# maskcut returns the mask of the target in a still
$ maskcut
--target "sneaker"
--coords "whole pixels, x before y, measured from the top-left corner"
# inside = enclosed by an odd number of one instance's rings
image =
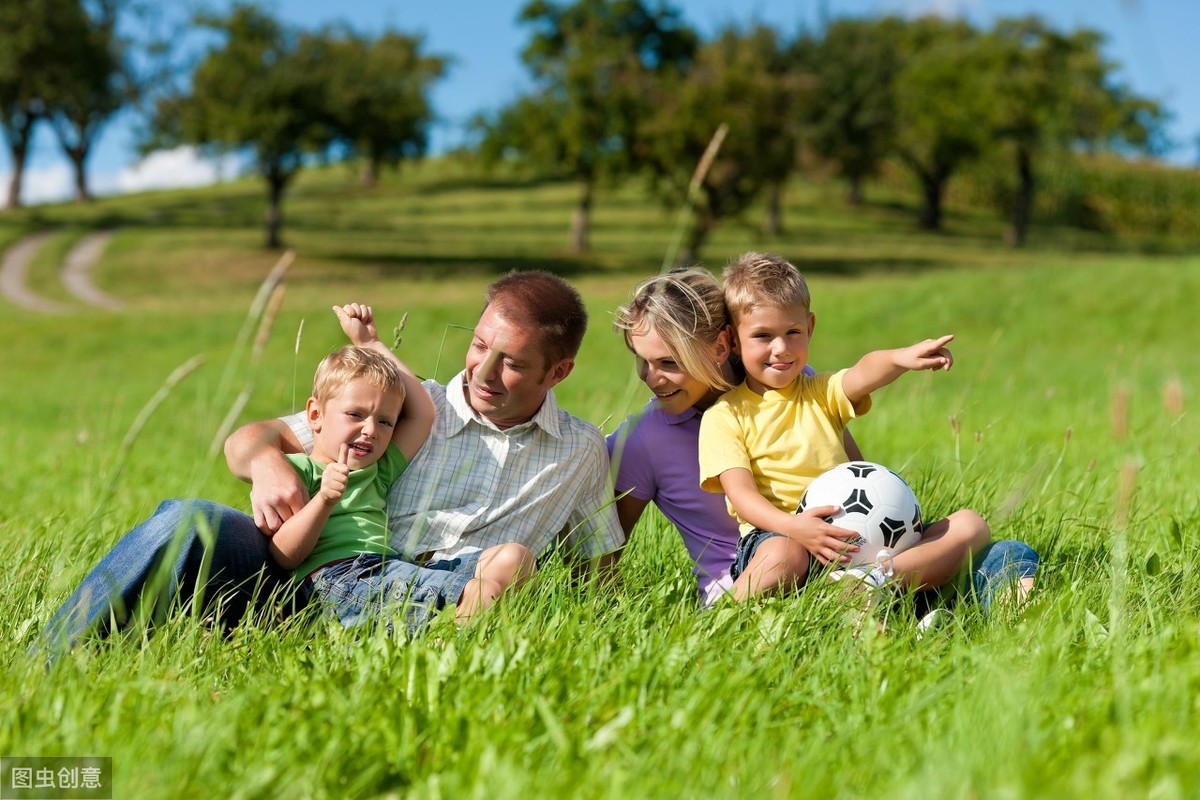
[[[842,599],[854,610],[856,634],[865,619],[879,604],[884,593],[893,581],[889,573],[878,566],[859,565],[854,567],[835,570],[829,573],[830,580],[841,584],[843,588]]]
[[[948,610],[941,608],[935,608],[921,618],[916,625],[917,634],[916,639],[921,642],[925,635],[933,633],[946,626],[952,618],[952,614]]]
[[[829,574],[829,579],[834,582],[838,582],[850,578],[863,590],[872,592],[881,589],[890,583],[893,578],[880,566],[859,565],[850,568],[833,570]]]

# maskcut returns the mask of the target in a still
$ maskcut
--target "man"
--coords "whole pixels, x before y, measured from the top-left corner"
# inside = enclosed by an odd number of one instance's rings
[[[414,564],[413,600],[435,609],[456,601],[480,551],[499,543],[516,542],[538,557],[557,544],[580,562],[608,566],[624,539],[613,505],[604,439],[597,428],[559,409],[551,389],[571,374],[588,319],[578,292],[556,276],[540,272],[515,272],[491,284],[466,357],[465,369],[445,385],[424,381],[438,411],[430,438],[387,494],[391,545]],[[150,518],[124,536],[51,619],[45,635],[53,646],[69,645],[113,614],[120,620],[161,573],[160,610],[177,596],[186,600],[202,576],[206,598],[221,597],[221,619],[235,624],[250,607],[291,586],[289,576],[269,556],[267,539],[309,499],[283,453],[305,451],[313,443],[302,413],[288,418],[248,424],[230,436],[224,448],[231,472],[252,484],[252,516],[205,501],[165,501]]]

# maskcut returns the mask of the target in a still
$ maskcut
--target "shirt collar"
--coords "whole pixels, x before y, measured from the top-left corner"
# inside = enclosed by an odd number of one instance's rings
[[[701,416],[702,412],[694,406],[688,408],[679,414],[669,414],[659,408],[660,412],[667,424],[674,425],[682,424],[694,418]],[[657,403],[656,400],[651,402]]]
[[[447,399],[453,414],[450,420],[447,435],[452,436],[457,435],[471,422],[495,430],[500,430],[494,424],[478,415],[471,407],[466,397],[465,369],[447,383]],[[552,389],[547,394],[540,408],[528,422],[510,428],[505,432],[523,429],[527,426],[537,426],[555,438],[562,438],[559,409]]]

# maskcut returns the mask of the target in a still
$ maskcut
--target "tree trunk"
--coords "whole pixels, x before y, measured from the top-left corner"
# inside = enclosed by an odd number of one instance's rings
[[[83,149],[73,149],[67,153],[73,165],[75,188],[75,203],[89,203],[92,199],[87,186],[86,167],[87,151]]]
[[[373,158],[368,158],[364,167],[361,177],[361,185],[365,188],[373,188],[377,185],[380,172],[380,165],[379,161]]]
[[[5,206],[6,209],[16,209],[21,207],[21,193],[24,170],[26,163],[31,132],[36,118],[32,115],[28,115],[22,122],[6,128],[10,143],[10,156],[12,163],[12,169]]]
[[[1024,245],[1031,214],[1034,190],[1034,181],[1031,152],[1025,146],[1017,146],[1017,163],[1018,187],[1012,213],[1011,226],[1006,235],[1006,240],[1010,247],[1018,248]]]
[[[859,175],[851,175],[848,193],[848,200],[849,204],[856,207],[862,205],[864,201],[863,188],[863,176]]]
[[[266,248],[271,249],[279,249],[282,245],[281,231],[282,225],[282,214],[281,207],[283,194],[287,181],[286,175],[280,170],[272,169],[267,176],[269,191],[268,204],[266,212]]]
[[[681,267],[688,267],[699,263],[700,250],[707,237],[716,224],[716,219],[708,212],[693,214],[693,222],[689,229],[687,239],[681,252],[674,266]]]
[[[13,164],[5,206],[6,209],[16,209],[21,207],[20,196],[27,149],[23,146],[19,148],[15,147],[11,148],[11,157]]]
[[[940,172],[922,172],[921,178],[923,201],[919,219],[920,227],[926,230],[940,230],[942,217],[942,197],[946,181],[946,177]]]
[[[571,244],[572,252],[579,254],[587,252],[589,245],[590,211],[593,198],[593,184],[590,180],[584,183],[582,194],[574,212],[571,230]]]
[[[766,236],[773,237],[782,234],[782,197],[783,191],[781,182],[777,181],[771,183],[768,189],[767,208],[767,214],[763,231]]]

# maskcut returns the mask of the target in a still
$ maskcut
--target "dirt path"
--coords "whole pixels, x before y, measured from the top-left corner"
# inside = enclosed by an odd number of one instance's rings
[[[10,302],[27,310],[42,313],[66,313],[72,310],[65,304],[37,295],[28,288],[27,281],[29,265],[40,249],[54,233],[49,231],[27,236],[8,248],[0,259],[0,294]],[[65,258],[60,272],[63,283],[73,296],[91,306],[111,311],[119,311],[123,304],[116,298],[102,291],[93,284],[92,277],[94,268],[114,232],[110,230],[92,233],[85,236],[74,245]]]
[[[28,310],[43,313],[62,313],[68,311],[67,307],[57,302],[36,295],[27,288],[26,281],[29,264],[43,244],[52,235],[49,231],[26,237],[7,249],[0,260],[0,293],[12,303]]]
[[[89,234],[79,241],[70,251],[64,261],[62,272],[62,280],[68,290],[83,302],[96,307],[112,311],[119,311],[123,304],[116,298],[100,290],[92,281],[93,269],[104,249],[113,235],[113,231],[109,230]]]

